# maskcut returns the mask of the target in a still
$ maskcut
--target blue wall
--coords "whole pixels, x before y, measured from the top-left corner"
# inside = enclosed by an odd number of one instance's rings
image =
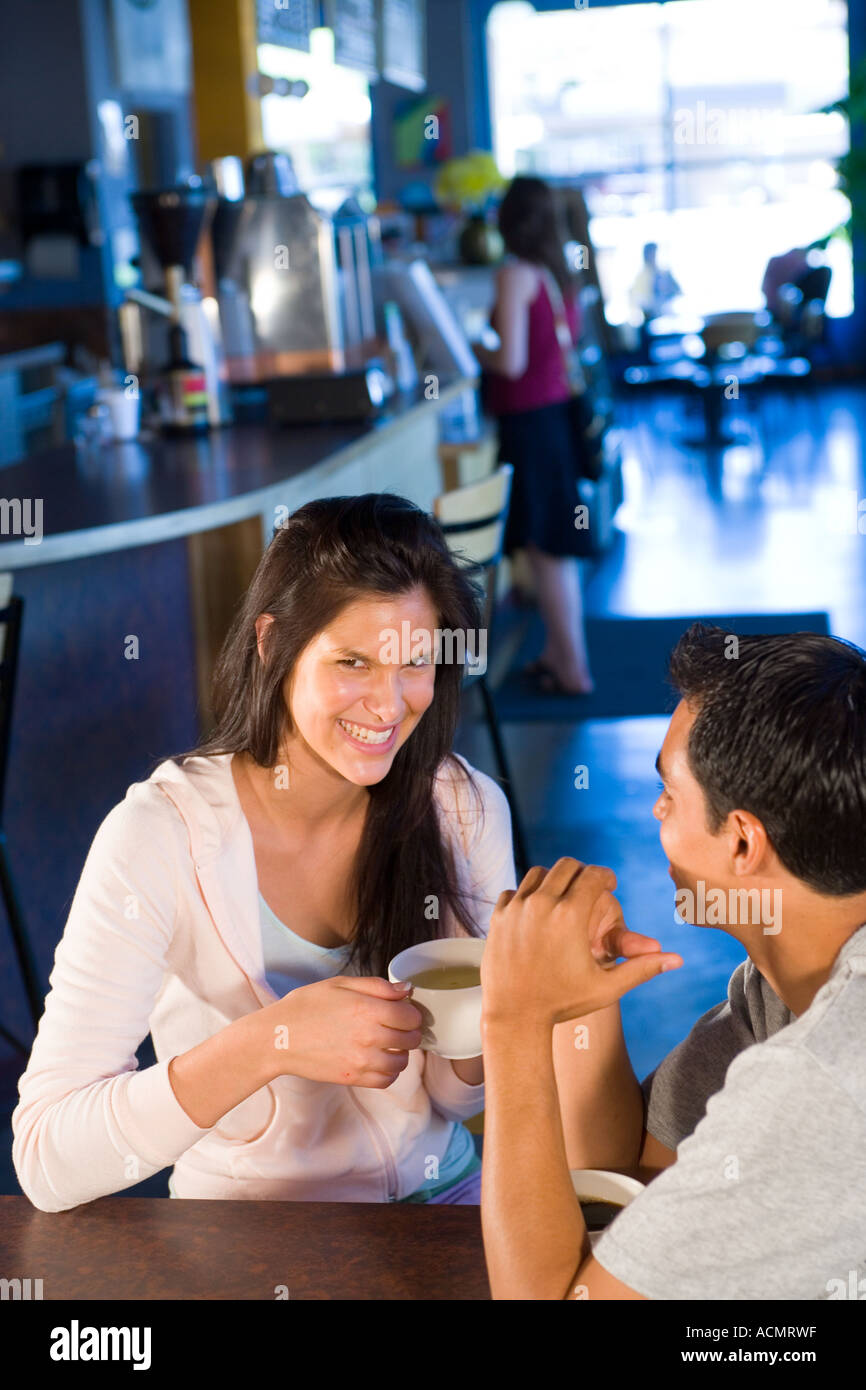
[[[427,91],[431,97],[446,97],[450,106],[453,152],[463,154],[476,143],[474,129],[477,104],[473,98],[473,75],[470,48],[472,37],[469,10],[465,0],[427,0]],[[401,104],[413,98],[413,94],[381,80],[371,86],[374,173],[377,193],[381,199],[395,198],[407,184],[422,182],[431,187],[437,171],[434,167],[422,171],[399,169],[394,161],[392,127],[394,115]],[[482,143],[489,148],[489,121],[488,138]]]
[[[110,15],[106,0],[32,0],[15,8],[14,22],[5,15],[0,51],[0,187],[4,199],[12,200],[14,166],[31,163],[105,161],[97,105],[104,100],[118,101],[124,114],[149,109],[169,111],[174,117],[174,139],[178,170],[193,168],[192,123],[188,96],[151,92],[137,101],[135,94],[121,90],[116,83]],[[123,292],[114,282],[111,238],[124,228],[137,229],[127,196],[135,186],[134,160],[130,159],[127,174],[112,178],[104,167],[96,181],[100,229],[106,234],[102,244],[82,247],[80,275],[70,280],[32,278],[27,276],[4,292],[1,307],[8,309],[118,304]]]
[[[90,844],[101,821],[134,781],[146,779],[156,761],[194,745],[200,736],[186,541],[180,540],[15,571],[14,591],[24,602],[6,795],[5,822],[12,870],[44,987]],[[27,1037],[29,1024],[4,913],[0,935],[0,1019],[20,1036]],[[138,634],[141,660],[127,662],[123,653],[126,634]]]

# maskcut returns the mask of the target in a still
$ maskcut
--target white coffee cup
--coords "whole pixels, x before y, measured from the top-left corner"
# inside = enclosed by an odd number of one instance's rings
[[[606,1201],[625,1207],[644,1190],[644,1184],[629,1176],[605,1170],[571,1170],[570,1174],[574,1190],[581,1201]],[[593,1248],[604,1233],[604,1231],[589,1232],[590,1243]]]
[[[410,999],[421,1010],[423,1022],[421,1048],[452,1060],[464,1060],[482,1055],[481,1027],[482,991],[480,985],[465,988],[451,989],[431,989],[415,986]],[[457,937],[437,939],[415,945],[401,952],[390,961],[388,975],[392,982],[405,981],[424,970],[450,965],[480,965],[486,942],[480,938]]]
[[[101,388],[97,398],[108,407],[112,439],[124,441],[136,438],[139,429],[140,401],[138,393],[129,394],[124,386]]]

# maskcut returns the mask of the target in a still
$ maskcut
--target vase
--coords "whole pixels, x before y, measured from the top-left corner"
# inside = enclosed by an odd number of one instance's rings
[[[500,260],[504,252],[503,240],[497,228],[487,221],[481,213],[470,214],[459,236],[458,248],[461,259],[466,265],[490,265]]]

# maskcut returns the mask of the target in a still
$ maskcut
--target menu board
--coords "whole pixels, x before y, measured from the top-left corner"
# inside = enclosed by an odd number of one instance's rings
[[[190,91],[190,40],[185,0],[164,0],[160,3],[141,4],[141,0],[114,0],[111,7],[117,85],[128,92],[184,95]]]
[[[378,77],[377,14],[376,0],[327,0],[325,11],[327,25],[334,31],[334,60],[337,65],[361,70],[372,78]]]
[[[426,0],[379,0],[380,20],[380,69],[383,77],[391,83],[418,91],[426,88]]]
[[[308,52],[310,48],[310,32],[317,22],[318,3],[314,0],[256,0],[256,34],[258,43],[278,45]]]

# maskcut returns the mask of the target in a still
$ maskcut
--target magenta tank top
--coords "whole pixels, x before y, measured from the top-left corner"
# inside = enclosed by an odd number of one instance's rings
[[[526,371],[514,380],[495,372],[489,372],[487,379],[486,406],[493,415],[500,415],[529,410],[569,399],[570,389],[556,332],[554,313],[545,284],[541,279],[538,291],[529,308],[528,363]],[[574,300],[566,300],[566,313],[575,341],[579,332],[580,318],[578,307]],[[495,313],[490,323],[496,328]]]

